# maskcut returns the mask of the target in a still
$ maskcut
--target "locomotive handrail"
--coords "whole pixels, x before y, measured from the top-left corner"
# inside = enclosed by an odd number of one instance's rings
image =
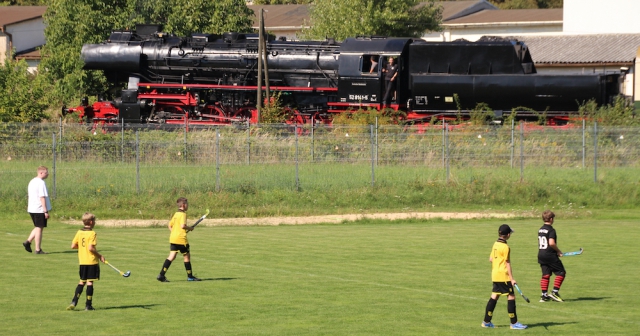
[[[217,89],[240,90],[253,91],[257,90],[258,86],[245,86],[229,85],[207,84],[178,84],[156,83],[139,83],[138,86],[142,88],[170,88],[187,89],[191,88],[206,89]],[[314,92],[337,92],[337,87],[302,87],[280,86],[270,86],[270,89],[280,91]],[[266,89],[265,85],[262,89]],[[170,95],[162,95],[166,97]],[[140,96],[144,95],[143,92]]]

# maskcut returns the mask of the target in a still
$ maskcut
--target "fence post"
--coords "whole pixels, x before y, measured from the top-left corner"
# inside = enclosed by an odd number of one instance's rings
[[[373,187],[375,184],[375,151],[374,130],[374,125],[370,125],[370,130],[371,150],[371,186]]]
[[[124,118],[122,118],[121,121],[121,163],[124,163]]]
[[[315,139],[314,137],[315,123],[313,118],[311,121],[311,150],[310,148],[311,156],[311,161],[313,164],[314,160],[314,149]]]
[[[375,121],[375,162],[376,166],[378,163],[379,145],[378,131],[379,127],[378,122],[378,116],[376,116]]]
[[[449,182],[450,172],[450,159],[449,154],[450,156],[449,149],[449,131],[446,123],[444,123],[444,140],[445,156],[446,176],[446,180],[447,184]]]
[[[183,155],[185,164],[187,163],[187,139],[188,125],[187,127],[188,121],[188,115],[185,115],[184,132],[184,141],[183,139],[184,145],[184,151]]]
[[[250,122],[251,121],[247,120],[247,164],[250,165],[251,163],[250,158],[251,160],[250,154],[251,156],[251,151],[250,132]]]
[[[586,152],[586,123],[585,119],[582,119],[582,166],[583,170],[585,168]]]
[[[597,137],[598,132],[597,127],[597,122],[594,122],[594,182],[597,182],[597,160],[598,154],[597,147],[597,143],[598,135]]]
[[[445,168],[446,168],[446,157],[445,153],[446,149],[446,123],[443,119],[442,134],[442,167]]]
[[[511,168],[514,168],[514,163],[515,145],[515,133],[515,120],[513,117],[511,120]]]
[[[296,123],[295,128],[295,177],[296,191],[300,191],[299,170],[299,156],[298,135],[298,126]]]
[[[220,133],[219,128],[216,128],[216,191],[220,191]]]
[[[56,147],[56,136],[54,132],[52,135],[52,148],[53,160],[52,165],[53,181],[52,186],[53,184],[53,191],[52,195],[55,200],[56,196],[56,156],[57,152]]]
[[[136,153],[136,187],[137,193],[140,193],[140,157],[139,132],[140,131],[136,130],[136,141],[135,145]]]
[[[520,173],[520,182],[524,181],[523,180],[524,168],[524,123],[520,122]]]

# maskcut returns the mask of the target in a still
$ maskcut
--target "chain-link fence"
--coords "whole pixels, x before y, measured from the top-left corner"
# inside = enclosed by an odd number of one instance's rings
[[[564,171],[586,183],[597,181],[603,170],[640,168],[640,128],[603,127],[596,124],[581,124],[555,128],[524,124],[484,127],[466,125],[368,126],[335,126],[253,125],[242,124],[231,126],[174,125],[143,125],[125,124],[96,127],[85,125],[59,123],[55,124],[0,124],[0,174],[5,182],[5,192],[24,194],[24,183],[11,184],[12,180],[23,181],[32,177],[38,165],[50,167],[50,189],[51,194],[108,195],[136,192],[150,193],[180,190],[227,190],[251,193],[259,189],[284,190],[356,188],[404,183],[457,180],[482,175],[497,175],[506,180],[525,180],[534,174],[554,174]]]

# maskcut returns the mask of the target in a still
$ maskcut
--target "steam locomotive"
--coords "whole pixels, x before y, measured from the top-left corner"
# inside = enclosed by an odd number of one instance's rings
[[[361,109],[390,109],[403,112],[404,120],[418,123],[467,114],[480,103],[485,103],[498,115],[511,113],[512,109],[525,106],[531,115],[543,111],[552,123],[559,122],[578,110],[580,104],[593,99],[600,105],[609,104],[620,92],[620,74],[602,74],[550,75],[538,74],[527,46],[522,42],[511,40],[432,42],[412,38],[368,37],[349,38],[340,43],[328,39],[324,41],[288,41],[268,36],[266,43],[266,63],[268,84],[271,91],[279,92],[282,103],[290,112],[290,121],[298,123],[330,123],[335,114]],[[110,100],[101,99],[90,105],[85,97],[80,106],[64,110],[77,113],[88,121],[112,123],[119,122],[212,124],[227,124],[237,122],[258,122],[257,96],[258,70],[258,34],[227,33],[220,35],[198,33],[186,38],[164,33],[160,25],[138,25],[134,31],[114,31],[105,43],[84,45],[81,54],[85,69],[103,71],[109,81],[122,89],[117,98]],[[386,105],[382,98],[385,92],[384,68],[390,58],[395,58],[398,70],[393,100]],[[527,118],[527,112],[518,112],[518,118]]]

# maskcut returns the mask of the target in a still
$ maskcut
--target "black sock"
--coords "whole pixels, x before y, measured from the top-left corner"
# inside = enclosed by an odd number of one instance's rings
[[[507,306],[511,324],[514,324],[518,322],[517,316],[516,313],[516,304],[515,299],[513,300],[508,300],[508,304]]]
[[[74,306],[78,304],[77,303],[83,291],[84,285],[78,284],[76,288],[74,296],[71,301]]]
[[[484,322],[491,322],[494,309],[495,309],[497,302],[497,300],[490,298],[487,304],[486,309],[484,320]]]
[[[185,267],[188,277],[193,277],[192,272],[192,267],[190,262],[184,262]]]
[[[165,275],[167,271],[171,265],[172,261],[168,259],[167,258],[164,262],[163,267],[160,273],[161,276],[165,276]]]
[[[93,285],[89,285],[87,286],[86,299],[86,307],[91,307],[92,305],[93,290],[94,291]]]

